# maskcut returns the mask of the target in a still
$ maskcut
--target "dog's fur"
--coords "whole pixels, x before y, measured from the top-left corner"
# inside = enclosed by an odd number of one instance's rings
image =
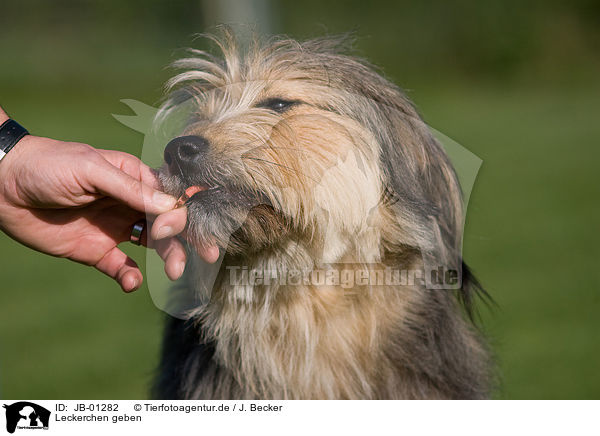
[[[460,187],[450,161],[406,96],[365,62],[345,54],[344,38],[325,38],[302,43],[282,38],[240,49],[230,31],[213,39],[223,52],[223,60],[199,51],[176,64],[187,70],[170,81],[171,95],[161,112],[167,115],[186,101],[194,106],[184,134],[204,138],[202,156],[187,167],[174,162],[161,168],[160,175],[166,191],[179,196],[188,185],[212,186],[189,200],[187,238],[190,245],[218,243],[224,257],[213,289],[204,289],[191,259],[186,270],[186,283],[196,294],[198,302],[185,319],[170,318],[165,335],[162,360],[153,395],[160,398],[210,399],[359,399],[486,398],[490,390],[489,354],[468,317],[475,284],[460,259],[463,219]],[[424,284],[356,285],[350,289],[337,285],[233,284],[227,267],[238,266],[285,273],[290,270],[310,270],[324,265],[373,271],[390,267],[427,273],[429,267],[461,270],[462,286],[456,290],[428,289]],[[457,300],[466,302],[466,315]]]

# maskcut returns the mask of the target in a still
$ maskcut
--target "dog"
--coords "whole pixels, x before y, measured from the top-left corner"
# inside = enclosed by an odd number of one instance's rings
[[[165,191],[177,197],[192,185],[197,191],[187,202],[188,223],[185,237],[191,253],[183,285],[193,293],[196,302],[179,318],[168,318],[161,360],[152,395],[162,399],[481,399],[490,396],[492,367],[489,350],[472,319],[472,301],[480,288],[461,259],[463,212],[460,186],[450,161],[406,95],[368,63],[349,54],[347,37],[330,37],[301,42],[279,37],[244,47],[228,29],[221,36],[207,36],[220,48],[222,58],[194,49],[192,55],[175,63],[185,70],[168,82],[169,94],[160,112],[162,118],[188,103],[186,128],[165,147],[165,163],[158,171]],[[214,283],[205,285],[194,246],[217,244],[222,255]],[[453,277],[451,289],[432,289],[424,278],[441,268]]]

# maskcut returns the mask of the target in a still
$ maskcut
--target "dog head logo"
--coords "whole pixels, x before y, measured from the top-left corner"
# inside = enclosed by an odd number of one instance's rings
[[[14,433],[16,429],[48,429],[51,412],[45,408],[34,403],[22,401],[24,402],[17,402],[10,405],[4,405],[6,417],[6,428],[9,433]]]

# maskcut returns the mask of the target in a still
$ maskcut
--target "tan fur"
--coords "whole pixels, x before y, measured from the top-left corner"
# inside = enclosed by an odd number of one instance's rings
[[[188,271],[188,282],[203,303],[189,312],[187,326],[197,332],[195,341],[211,350],[209,356],[172,350],[166,342],[161,376],[157,384],[157,396],[192,398],[291,398],[295,399],[456,398],[480,398],[487,394],[487,359],[484,347],[462,314],[450,290],[427,290],[422,284],[353,286],[301,285],[232,285],[227,267],[235,266],[280,272],[336,267],[354,271],[380,271],[388,267],[427,273],[429,267],[461,268],[460,247],[462,236],[462,206],[458,182],[449,161],[412,106],[400,90],[377,74],[367,64],[337,52],[336,43],[326,40],[300,44],[289,40],[276,40],[264,45],[257,43],[243,57],[230,33],[225,32],[223,39],[213,38],[223,51],[223,62],[196,50],[193,57],[177,63],[187,69],[168,84],[176,90],[162,112],[165,117],[185,99],[194,101],[194,111],[183,134],[206,138],[210,146],[204,159],[203,177],[247,191],[266,196],[270,205],[228,209],[216,220],[200,207],[190,209],[189,242],[193,245],[215,240],[226,254],[215,285],[210,290],[197,285],[204,278]],[[300,102],[282,114],[260,107],[269,97]],[[160,175],[167,190],[179,195],[186,186],[165,167]],[[227,234],[222,228],[225,217],[239,224]]]

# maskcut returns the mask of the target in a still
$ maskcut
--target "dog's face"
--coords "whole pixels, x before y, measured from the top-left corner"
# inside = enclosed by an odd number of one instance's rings
[[[294,239],[323,250],[319,260],[335,262],[352,250],[362,251],[363,257],[375,260],[387,248],[395,244],[415,246],[430,243],[424,235],[429,217],[439,200],[436,190],[448,192],[448,188],[430,189],[431,177],[440,177],[445,185],[456,183],[439,150],[429,150],[434,142],[411,105],[396,87],[356,59],[335,53],[330,41],[314,41],[300,45],[293,41],[281,41],[251,50],[242,57],[230,39],[223,47],[225,60],[220,61],[200,56],[180,61],[189,70],[174,78],[170,84],[181,87],[167,106],[189,97],[193,103],[193,112],[185,132],[166,146],[160,176],[166,191],[179,196],[190,185],[203,189],[188,201],[188,237],[192,243],[214,242],[233,252],[254,252]],[[456,213],[456,199],[448,196],[445,200]]]

